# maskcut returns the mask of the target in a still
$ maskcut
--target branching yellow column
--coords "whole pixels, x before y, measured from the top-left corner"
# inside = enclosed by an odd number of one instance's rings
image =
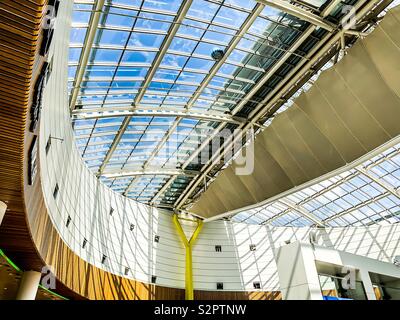
[[[177,214],[173,214],[173,221],[175,225],[180,238],[183,243],[185,247],[186,252],[185,267],[185,300],[194,300],[193,276],[192,263],[192,247],[199,234],[201,230],[203,225],[203,221],[199,220],[194,220],[182,218],[179,218]],[[197,223],[197,226],[189,241],[187,238],[180,223],[179,219],[184,220],[192,221]]]

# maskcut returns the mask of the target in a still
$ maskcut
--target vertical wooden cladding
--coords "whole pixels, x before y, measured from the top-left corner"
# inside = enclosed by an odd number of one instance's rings
[[[38,56],[38,51],[41,37],[40,33],[42,17],[46,0],[27,0],[23,1],[7,0],[0,0],[0,199],[8,204],[7,211],[0,229],[0,245],[19,267],[28,270],[40,270],[43,265],[43,261],[38,254],[32,240],[26,218],[23,194],[23,182],[24,163],[26,156],[26,149],[24,144],[26,137],[25,127],[30,103],[30,97],[33,85],[37,76],[37,70],[43,59]],[[77,296],[58,281],[59,292],[72,297]]]
[[[0,246],[12,254],[16,262],[23,266],[34,262],[32,268],[39,268],[40,262],[31,240],[27,227],[22,194],[23,186],[23,173],[25,126],[29,104],[29,100],[35,67],[39,60],[37,55],[38,45],[40,38],[40,27],[45,0],[18,1],[8,0],[0,0],[0,123],[0,199],[8,204],[8,209],[0,229]]]

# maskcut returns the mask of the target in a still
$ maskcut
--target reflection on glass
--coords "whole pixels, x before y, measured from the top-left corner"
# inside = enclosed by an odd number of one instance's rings
[[[347,280],[342,277],[330,275],[319,274],[319,279],[322,292],[324,300],[332,300],[336,298],[342,299],[357,300],[367,300],[367,298],[364,287],[362,282],[357,280],[354,283],[354,287],[347,288],[347,285],[344,285],[345,281]]]

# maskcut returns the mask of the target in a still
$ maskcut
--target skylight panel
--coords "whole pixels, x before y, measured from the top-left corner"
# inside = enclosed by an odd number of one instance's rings
[[[108,12],[103,14],[104,15],[100,18],[101,24],[102,26],[111,27],[120,27],[131,28],[135,21],[138,14],[138,11],[129,9],[125,9],[113,7],[109,7],[109,11]]]
[[[173,18],[174,17],[165,15],[146,12],[140,12],[139,17],[137,18],[135,27],[138,28],[157,31],[168,31],[171,25],[172,20],[173,22]]]
[[[143,48],[154,48],[158,50],[163,41],[165,36],[156,34],[135,32],[131,34],[128,44],[128,46],[138,47]]]
[[[195,39],[200,39],[208,28],[210,26],[206,23],[201,22],[192,20],[190,19],[184,19],[178,30],[177,35],[177,36],[181,36],[185,38]]]
[[[102,49],[96,49],[92,50],[92,60],[98,62],[112,62],[119,61],[120,58],[123,51],[122,50]]]
[[[83,44],[85,40],[87,29],[85,28],[73,28],[71,31],[70,38],[70,42],[71,46],[76,45],[83,45]]]
[[[248,13],[243,12],[238,10],[222,6],[218,12],[213,20],[213,22],[214,22],[229,26],[229,27],[240,28],[240,27],[248,16]]]
[[[79,62],[80,57],[82,49],[83,48],[70,48],[69,51],[69,61],[72,62]]]
[[[211,22],[211,21],[219,8],[220,7],[216,4],[212,3],[208,1],[202,0],[194,0],[188,12],[187,16],[190,17],[197,18],[201,20]]]
[[[151,9],[164,10],[168,11],[177,12],[182,2],[182,0],[144,0],[142,6],[147,9]]]
[[[185,65],[188,59],[188,57],[175,55],[169,54],[165,54],[161,63],[161,67],[167,68],[172,67],[174,67],[179,70],[183,68]]]
[[[122,62],[137,62],[148,63],[152,63],[156,55],[156,53],[154,52],[134,51],[125,51],[124,56],[123,54]]]
[[[99,29],[98,31],[97,38],[100,40],[94,41],[101,46],[102,45],[110,45],[121,46],[125,46],[129,36],[129,32],[114,30],[103,29]]]
[[[114,143],[125,117],[119,117],[118,121],[112,119],[110,123],[102,122],[109,115],[128,114],[135,102],[135,108],[142,108],[154,112],[158,110],[184,110],[190,101],[190,108],[204,112],[210,110],[225,112],[234,109],[237,104],[264,74],[284,53],[301,33],[297,28],[304,27],[305,23],[276,10],[266,7],[242,39],[227,60],[211,79],[207,76],[216,63],[210,53],[217,48],[224,50],[257,5],[255,1],[226,0],[221,2],[194,0],[185,17],[179,16],[180,7],[188,3],[181,0],[114,0],[105,2],[88,63],[83,72],[83,80],[77,85],[80,89],[75,116],[86,110],[86,115],[93,116],[100,115],[97,121],[85,123],[75,119],[74,124],[82,144],[82,152],[88,152],[87,160],[94,166],[99,167],[98,159],[104,156],[106,146],[113,146],[115,157],[111,156],[110,165],[101,164],[105,170],[144,164],[151,156],[162,165],[172,165],[174,161],[183,162],[208,135],[200,135],[193,140],[195,129],[202,127],[210,128],[219,126],[219,121],[202,121],[180,117],[159,117],[133,116],[128,126],[123,129],[121,143]],[[75,5],[73,30],[71,36],[71,44],[68,88],[72,88],[73,82],[82,53],[79,46],[83,45],[93,5]],[[191,179],[178,178],[169,188],[164,199],[158,199],[163,203],[173,203]],[[168,151],[159,141],[168,134],[172,134],[166,141],[176,145]],[[293,217],[292,224],[304,224],[303,218]],[[163,47],[166,37],[173,35],[172,41],[168,47]],[[178,17],[177,33],[171,28]],[[193,102],[192,97],[201,89],[200,93]],[[151,133],[150,127],[159,130]],[[173,124],[175,133],[169,131]],[[207,78],[208,84],[201,86]],[[102,109],[106,112],[93,113]],[[128,190],[117,189],[130,194]],[[188,132],[181,130],[186,127]],[[144,188],[144,194],[149,194]]]
[[[91,16],[91,11],[93,7],[92,5],[84,4],[79,4],[75,3],[74,5],[74,9],[72,17],[72,22],[75,23],[86,23],[86,25],[89,21]]]
[[[207,72],[210,71],[211,67],[215,64],[214,63],[212,60],[208,60],[197,58],[193,58],[193,57],[188,60],[188,61],[185,68],[189,69],[199,70]]]

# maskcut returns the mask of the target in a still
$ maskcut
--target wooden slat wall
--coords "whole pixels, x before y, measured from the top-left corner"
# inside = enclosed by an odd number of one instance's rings
[[[275,292],[239,292],[217,291],[205,291],[195,290],[194,297],[195,295],[195,300],[282,300],[281,293],[277,291]]]
[[[87,298],[92,299],[171,299],[184,299],[184,290],[150,285],[120,277],[104,271],[89,264],[71,251],[60,238],[49,217],[44,201],[38,172],[34,185],[29,187],[26,183],[26,156],[33,136],[28,130],[28,114],[31,96],[36,78],[44,60],[38,54],[38,48],[41,40],[40,25],[47,0],[0,0],[0,199],[9,205],[0,230],[0,247],[24,270],[40,270],[45,264],[53,266],[57,277],[57,292],[73,299]],[[279,298],[279,293],[262,293],[218,292],[196,291],[196,299],[264,299]]]
[[[22,193],[22,178],[24,155],[25,124],[27,117],[33,72],[37,59],[38,44],[40,39],[40,26],[45,0],[20,1],[0,0],[0,118],[1,122],[0,129],[0,199],[8,204],[8,209],[0,229],[0,246],[13,253],[15,261],[21,265],[32,264],[32,268],[38,268],[40,263],[27,230]]]
[[[0,200],[6,202],[8,206],[7,212],[0,228],[0,247],[6,251],[17,265],[26,270],[40,270],[44,264],[37,252],[29,232],[26,217],[23,196],[23,173],[26,139],[32,139],[25,134],[25,128],[30,102],[30,94],[38,74],[39,67],[43,61],[38,55],[38,51],[41,38],[40,27],[46,0],[17,1],[11,0],[0,0]],[[72,297],[79,297],[60,283],[58,283],[59,292]]]

